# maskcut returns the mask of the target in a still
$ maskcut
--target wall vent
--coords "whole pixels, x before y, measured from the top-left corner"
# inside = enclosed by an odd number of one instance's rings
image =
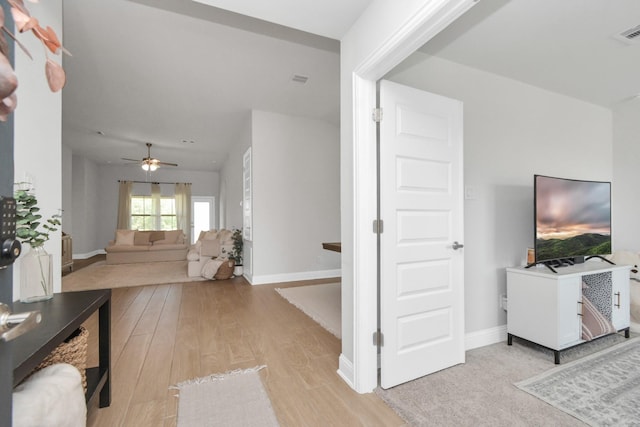
[[[308,77],[306,76],[296,74],[292,76],[291,81],[295,83],[302,84],[306,84],[308,80]]]
[[[615,38],[628,44],[636,44],[640,43],[640,24],[634,27],[621,32],[621,33],[614,35]]]

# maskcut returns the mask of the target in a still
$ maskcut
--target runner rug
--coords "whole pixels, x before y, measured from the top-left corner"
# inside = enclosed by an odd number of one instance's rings
[[[274,289],[284,298],[338,338],[341,338],[341,283],[330,283],[325,284]]]
[[[519,388],[592,426],[638,426],[640,422],[640,339],[636,338],[550,370],[526,380],[514,384]]]
[[[178,390],[179,394],[177,421],[177,427],[247,426],[258,427],[270,427],[279,425],[269,398],[260,378],[258,371],[266,366],[260,366],[244,370],[238,370],[220,374],[216,374],[183,382],[171,387]]]

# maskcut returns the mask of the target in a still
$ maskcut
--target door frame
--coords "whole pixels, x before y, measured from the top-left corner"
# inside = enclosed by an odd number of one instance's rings
[[[376,84],[381,78],[474,5],[478,0],[433,0],[423,5],[417,13],[401,26],[391,39],[381,41],[377,48],[361,63],[354,69],[352,82],[353,116],[353,215],[354,224],[353,235],[353,358],[351,367],[341,356],[339,373],[359,394],[373,391],[378,385],[378,371],[377,346],[372,345],[372,331],[377,331],[378,319],[377,309],[378,303],[377,287],[370,284],[378,282],[377,237],[371,230],[371,221],[376,218],[377,206],[377,185],[376,126],[371,117],[372,110],[376,105]],[[349,315],[343,305],[343,320]]]

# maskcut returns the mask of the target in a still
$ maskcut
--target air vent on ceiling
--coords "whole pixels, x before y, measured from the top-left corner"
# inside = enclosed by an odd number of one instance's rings
[[[291,81],[295,83],[302,84],[306,84],[308,80],[308,77],[306,76],[296,74],[292,77]]]
[[[634,27],[626,30],[614,36],[615,38],[624,42],[628,44],[633,44],[640,43],[640,24]]]

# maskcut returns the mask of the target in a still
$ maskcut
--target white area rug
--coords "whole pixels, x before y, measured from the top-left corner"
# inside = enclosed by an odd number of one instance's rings
[[[239,426],[264,427],[279,426],[272,405],[260,378],[258,371],[266,366],[259,366],[254,368],[229,372],[222,374],[214,374],[207,377],[190,380],[176,385],[170,388],[179,390],[179,397],[177,421],[177,427]]]
[[[517,387],[592,426],[640,426],[640,339],[636,338],[575,361],[565,364],[529,379],[516,383]]]
[[[173,261],[129,264],[107,265],[105,261],[100,261],[62,277],[62,291],[68,291],[129,287],[147,285],[170,284],[206,280],[200,277],[191,278],[187,276],[187,260],[183,261]]]
[[[341,338],[341,283],[325,284],[275,289],[280,295],[338,338]]]

